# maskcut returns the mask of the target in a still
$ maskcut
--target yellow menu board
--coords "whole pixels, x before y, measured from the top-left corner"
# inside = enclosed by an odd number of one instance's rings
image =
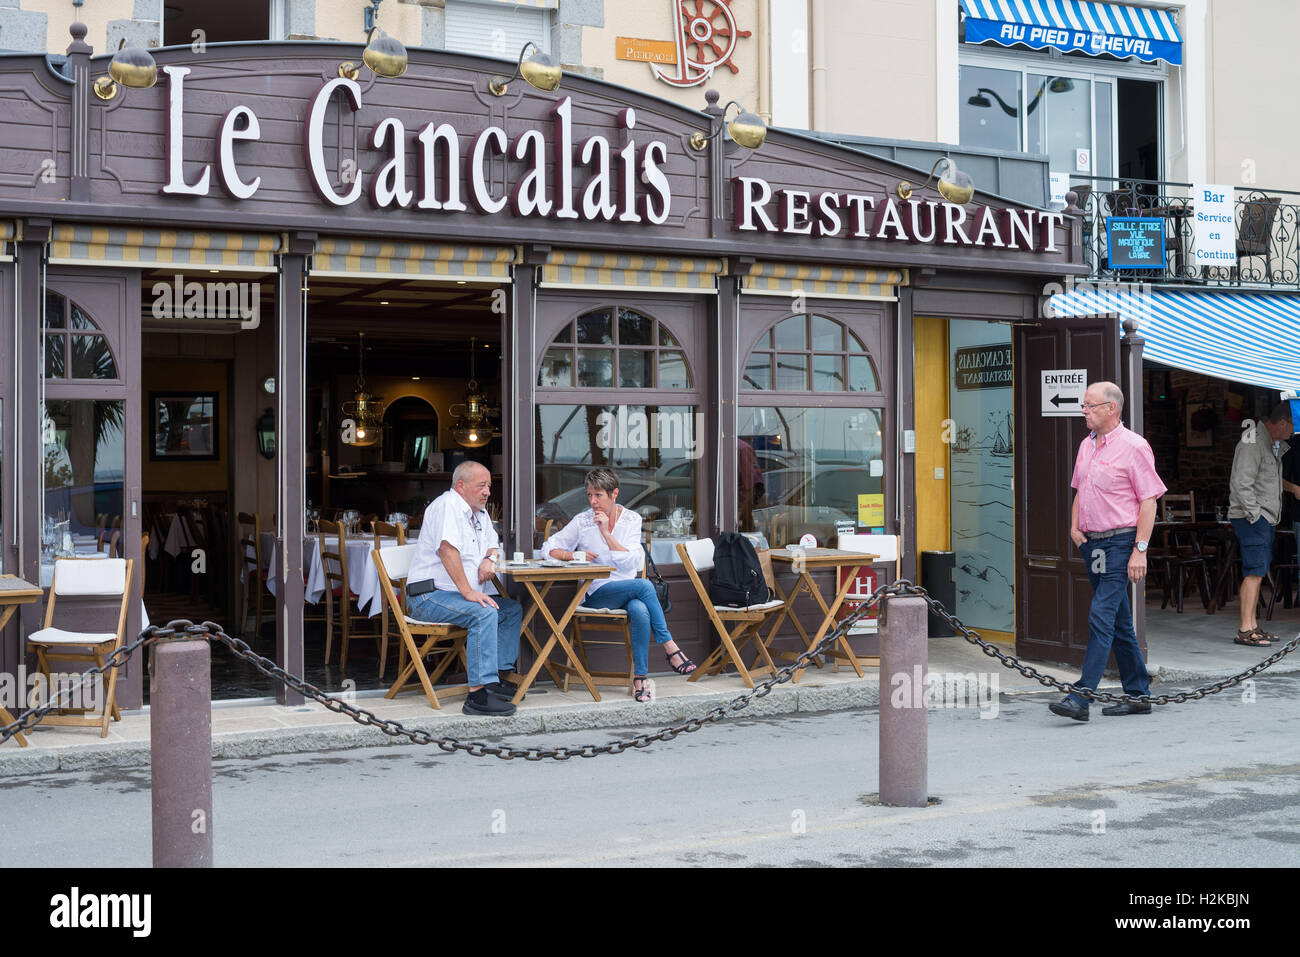
[[[872,527],[880,527],[884,525],[884,493],[866,493],[858,495],[858,525]]]

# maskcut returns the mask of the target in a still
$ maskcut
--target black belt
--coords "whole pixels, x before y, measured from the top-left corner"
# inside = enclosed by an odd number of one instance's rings
[[[1136,533],[1136,526],[1117,528],[1105,531],[1088,531],[1084,533],[1088,540],[1104,539],[1128,533]]]
[[[416,596],[436,590],[436,584],[434,580],[430,579],[413,583],[409,583],[406,587],[406,592],[407,596]]]

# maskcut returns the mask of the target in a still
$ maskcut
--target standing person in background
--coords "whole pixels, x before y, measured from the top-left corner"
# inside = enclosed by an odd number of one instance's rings
[[[1266,420],[1244,431],[1235,451],[1230,480],[1230,501],[1228,515],[1239,543],[1243,578],[1240,590],[1240,628],[1233,643],[1254,646],[1269,646],[1278,637],[1260,628],[1257,621],[1257,605],[1263,577],[1268,573],[1272,558],[1274,527],[1281,522],[1283,490],[1282,459],[1291,447],[1286,440],[1293,434],[1290,404],[1281,402],[1274,406]]]

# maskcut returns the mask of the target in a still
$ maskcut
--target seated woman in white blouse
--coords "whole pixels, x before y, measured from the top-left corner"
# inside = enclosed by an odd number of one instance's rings
[[[644,560],[641,538],[641,515],[616,504],[619,489],[617,476],[609,468],[595,468],[586,475],[585,483],[590,509],[577,515],[561,530],[542,543],[542,555],[570,562],[578,551],[585,552],[588,560],[615,568],[608,579],[593,581],[585,602],[586,606],[625,610],[628,615],[634,666],[634,699],[640,703],[651,699],[646,683],[650,635],[663,646],[670,667],[679,674],[691,674],[698,667],[677,646],[668,630],[662,608],[650,580],[638,576]]]

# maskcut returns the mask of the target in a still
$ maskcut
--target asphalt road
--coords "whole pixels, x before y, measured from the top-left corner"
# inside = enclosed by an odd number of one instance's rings
[[[534,763],[452,755],[407,746],[217,763],[213,830],[217,866],[496,865],[841,866],[955,865],[989,867],[1056,865],[1236,867],[1300,865],[1300,677],[1275,677],[1257,681],[1253,703],[1234,691],[1140,717],[1104,718],[1096,706],[1087,725],[1051,716],[1046,695],[1004,698],[997,717],[983,720],[976,709],[930,712],[930,792],[941,803],[924,809],[885,808],[875,803],[878,724],[874,711],[732,720],[648,749],[586,760]],[[150,784],[148,770],[54,774],[0,783],[0,865],[150,865]],[[617,731],[531,737],[519,744],[602,743]]]

